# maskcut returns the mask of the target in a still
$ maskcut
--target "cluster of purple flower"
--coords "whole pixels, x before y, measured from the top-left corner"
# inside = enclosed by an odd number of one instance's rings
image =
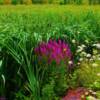
[[[71,60],[72,56],[70,49],[68,45],[69,44],[67,44],[63,41],[59,40],[57,41],[53,40],[49,40],[47,43],[43,42],[39,44],[39,46],[34,49],[36,50],[34,50],[36,55],[41,59],[44,60],[42,59],[47,59],[45,60],[49,63],[51,63],[55,61],[57,63],[55,64],[60,64],[62,60],[63,61],[65,62],[63,63],[66,63]]]

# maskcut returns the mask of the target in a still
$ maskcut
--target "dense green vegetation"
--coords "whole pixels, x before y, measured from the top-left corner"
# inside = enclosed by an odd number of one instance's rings
[[[44,4],[42,3],[56,4],[90,4],[88,5],[95,4],[100,4],[100,0],[0,0],[0,4],[33,4],[31,3],[35,4],[37,3]]]
[[[60,100],[65,94],[69,88],[73,88],[82,87],[89,89],[91,89],[97,93],[96,97],[100,98],[100,68],[98,67],[100,58],[100,43],[99,45],[100,39],[100,10],[99,6],[67,6],[61,5],[63,6],[43,5],[38,5],[26,6],[0,6],[0,96],[8,98],[8,100]],[[61,40],[68,44],[72,53],[73,59],[73,67],[70,71],[68,68],[68,64],[65,65],[63,62],[58,66],[54,61],[52,64],[48,64],[44,57],[41,61],[35,53],[34,49],[39,46],[42,42],[47,43],[51,39],[56,41]],[[96,83],[93,83],[95,79]]]

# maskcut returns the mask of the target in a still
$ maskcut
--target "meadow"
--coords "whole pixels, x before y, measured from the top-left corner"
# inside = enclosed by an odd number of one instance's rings
[[[0,6],[0,87],[0,100],[59,100],[69,100],[76,95],[77,100],[89,100],[100,99],[100,67],[99,69],[100,63],[100,5],[90,5],[92,6],[84,5],[46,5],[42,5],[36,4],[38,5],[4,5]]]

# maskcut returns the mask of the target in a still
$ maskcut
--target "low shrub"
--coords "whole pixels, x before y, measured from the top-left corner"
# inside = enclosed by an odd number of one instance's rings
[[[98,54],[96,55],[94,55],[90,58],[86,58],[81,61],[79,67],[77,71],[78,79],[78,81],[81,86],[95,90],[100,90],[100,66],[99,68],[100,64],[100,55]],[[90,57],[89,54],[86,56]]]

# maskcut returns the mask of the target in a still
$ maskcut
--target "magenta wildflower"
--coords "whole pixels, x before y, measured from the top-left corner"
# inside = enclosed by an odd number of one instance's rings
[[[66,63],[71,60],[72,56],[70,49],[68,44],[67,44],[63,41],[59,40],[57,41],[53,40],[49,40],[47,43],[43,42],[44,43],[39,44],[39,46],[34,49],[35,53],[38,57],[42,57],[42,61],[43,59],[47,60],[48,63],[51,63],[55,61],[57,63],[55,64],[60,64],[62,60],[63,61],[65,62],[63,63]]]

